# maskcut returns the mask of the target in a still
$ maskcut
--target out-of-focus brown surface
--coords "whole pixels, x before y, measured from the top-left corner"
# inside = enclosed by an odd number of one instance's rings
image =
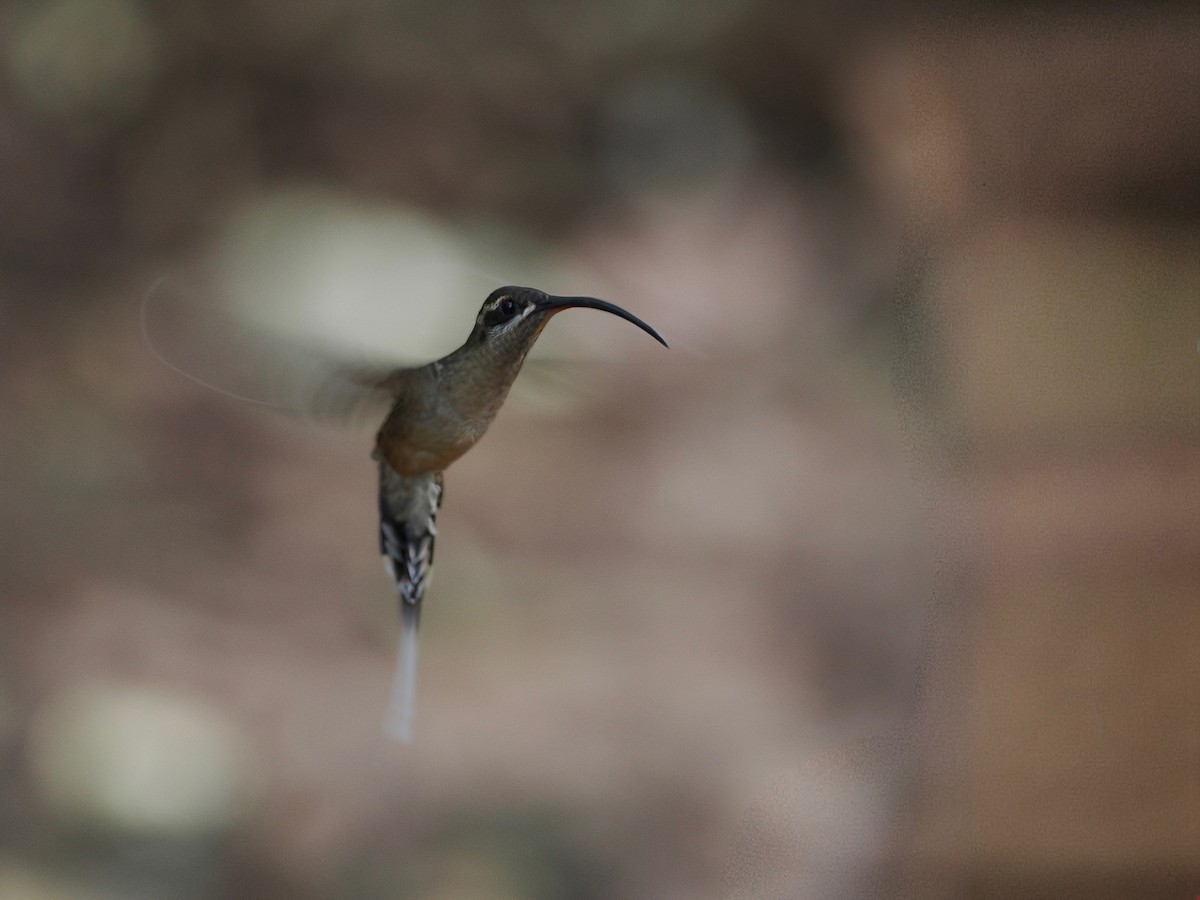
[[[791,10],[768,4],[550,7],[539,4],[137,4],[127,0],[63,0],[6,6],[0,20],[0,897],[1180,897],[1200,890],[1200,177],[1200,18],[1177,11],[999,8],[964,20],[934,9]],[[202,318],[220,308],[334,351],[425,360],[454,349],[487,291],[505,281],[609,297],[661,329],[670,352],[618,320],[577,312],[556,319],[491,434],[448,473],[434,581],[425,613],[415,744],[401,747],[382,735],[395,639],[394,598],[378,563],[370,432],[313,427],[204,390],[158,364],[141,341],[139,300],[164,273]],[[192,367],[219,372],[234,348],[199,331],[169,335]]]

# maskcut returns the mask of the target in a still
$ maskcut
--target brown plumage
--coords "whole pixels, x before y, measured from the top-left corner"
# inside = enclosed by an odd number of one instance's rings
[[[666,342],[650,326],[613,304],[587,297],[553,297],[532,288],[506,287],[494,291],[482,305],[473,329],[464,345],[444,358],[420,367],[396,370],[363,386],[388,392],[393,398],[392,408],[378,431],[373,455],[380,467],[380,544],[386,567],[396,582],[404,627],[389,731],[402,740],[410,740],[415,688],[417,642],[420,608],[432,574],[436,519],[442,497],[443,471],[481,439],[505,399],[531,347],[551,316],[565,308],[580,307],[599,309],[629,320],[666,346]]]

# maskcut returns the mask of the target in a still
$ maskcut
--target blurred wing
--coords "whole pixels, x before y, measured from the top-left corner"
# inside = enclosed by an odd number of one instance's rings
[[[330,353],[273,334],[240,319],[213,303],[199,303],[179,282],[165,277],[154,284],[144,295],[141,308],[141,332],[148,350],[165,366],[205,388],[240,401],[333,424],[352,426],[369,423],[375,426],[389,408],[407,368],[396,364],[369,364],[349,362]]]

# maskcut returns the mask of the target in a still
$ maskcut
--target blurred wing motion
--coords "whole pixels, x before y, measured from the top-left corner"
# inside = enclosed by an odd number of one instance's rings
[[[403,366],[358,364],[339,359],[329,353],[277,336],[239,319],[212,303],[201,303],[175,279],[162,278],[147,290],[141,305],[141,332],[148,349],[162,364],[199,385],[234,399],[326,423],[351,426],[379,423],[394,400],[394,385]]]
[[[406,743],[411,741],[415,708],[419,618],[421,603],[432,576],[437,513],[442,501],[443,485],[441,473],[403,477],[380,459],[380,543],[385,567],[396,583],[401,608],[402,628],[391,706],[385,728],[391,735]]]

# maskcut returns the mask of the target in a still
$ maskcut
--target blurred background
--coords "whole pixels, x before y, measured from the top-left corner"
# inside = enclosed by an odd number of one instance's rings
[[[1167,4],[890,4],[427,2],[23,0],[0,9],[0,898],[468,898],[1183,897],[1200,890],[1200,14]],[[457,347],[487,292],[507,282],[614,300],[663,331],[669,352],[618,319],[577,310],[555,319],[491,433],[447,474],[436,578],[426,603],[415,744],[396,745],[383,735],[396,634],[394,591],[379,566],[371,428],[320,428],[206,391],[156,362],[142,339],[138,308],[165,275],[193,324],[164,323],[156,339],[188,370],[226,385],[255,352],[216,326],[233,320],[322,354],[425,362]]]

